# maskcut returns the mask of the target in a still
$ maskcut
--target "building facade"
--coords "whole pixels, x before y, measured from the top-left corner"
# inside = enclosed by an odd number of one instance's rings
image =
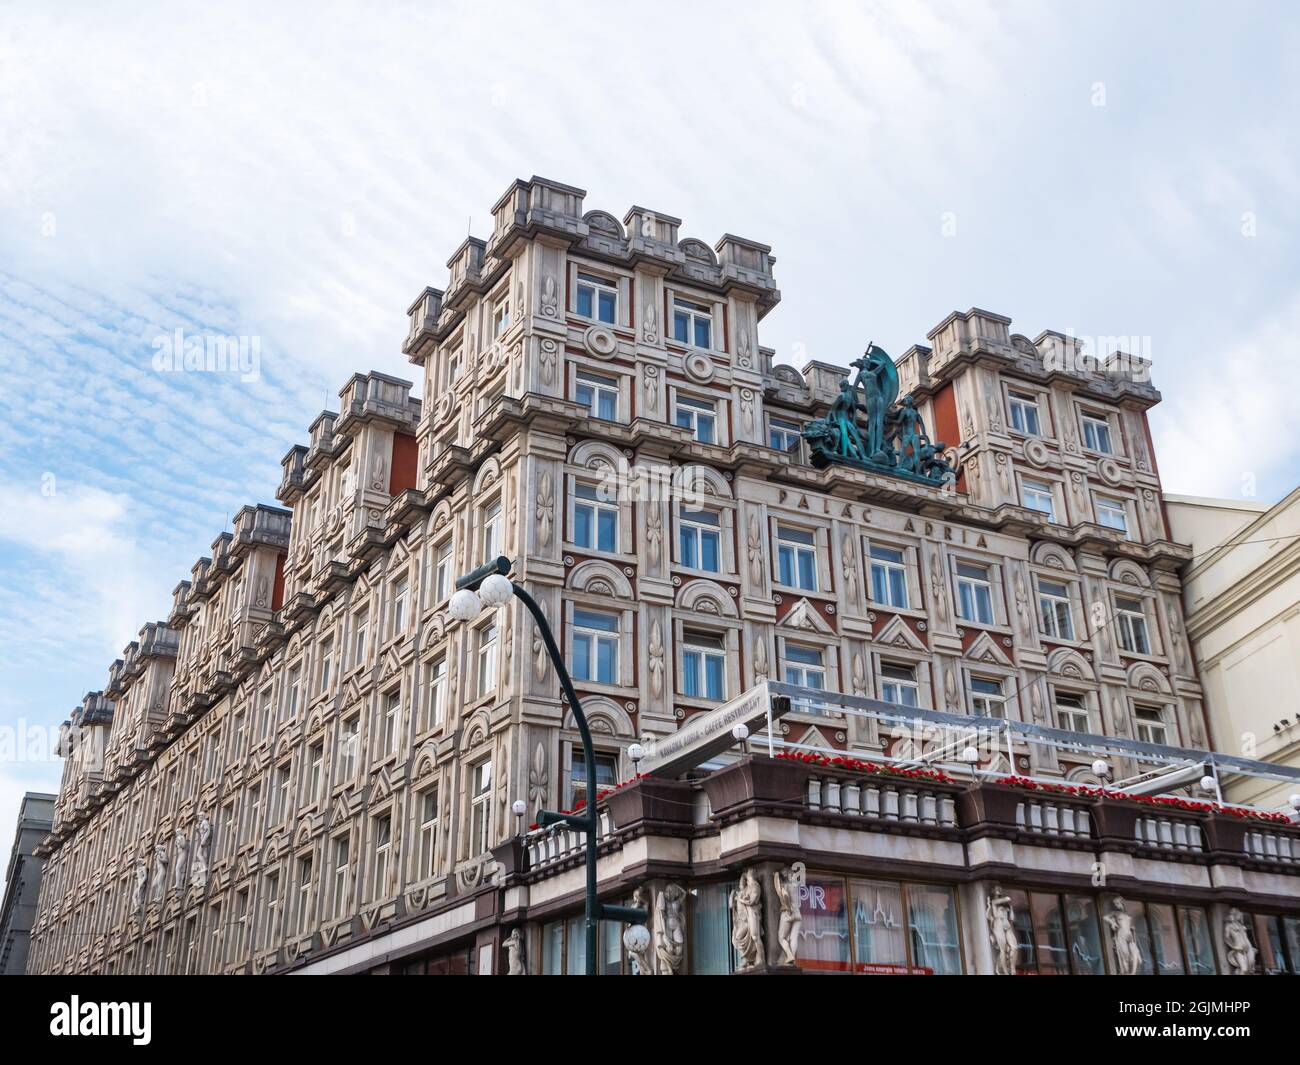
[[[1218,748],[1293,767],[1300,766],[1300,487],[1274,505],[1166,494],[1165,505],[1176,539],[1191,545],[1194,553],[1183,575],[1188,637],[1197,660]],[[1297,790],[1282,783],[1242,777],[1227,781],[1227,795],[1242,802],[1279,805]]]
[[[19,808],[18,823],[7,869],[3,904],[0,908],[0,975],[20,975],[26,972],[31,930],[36,916],[44,860],[34,853],[52,827],[56,795],[30,792],[24,795]]]
[[[555,629],[596,737],[596,786],[609,788],[636,775],[628,753],[768,680],[876,705],[994,718],[1141,743],[1205,750],[1212,740],[1187,636],[1179,569],[1191,555],[1168,531],[1145,412],[1159,399],[1141,362],[1121,357],[1097,368],[1068,336],[1013,334],[1008,317],[980,310],[951,314],[895,362],[902,389],[961,471],[956,483],[938,485],[847,465],[814,466],[801,433],[840,396],[845,367],[776,365],[758,326],[779,299],[767,245],[727,234],[713,246],[679,235],[679,219],[636,206],[619,218],[584,206],[583,190],[539,178],[515,182],[495,205],[490,239],[468,238],[449,260],[450,282],[415,299],[404,351],[421,372],[421,387],[378,373],[355,375],[285,460],[279,507],[247,506],[176,590],[171,615],[145,628],[73,717],[34,946],[38,972],[561,971],[575,947],[567,916],[580,908],[580,872],[564,836],[527,834],[538,809],[570,808],[587,798],[581,746],[538,632],[518,602],[466,623],[446,613],[456,575],[504,553]],[[613,969],[674,972],[745,968],[724,947],[759,906],[810,893],[808,871],[838,854],[831,838],[794,836],[813,794],[802,762],[757,760],[783,778],[781,794],[711,795],[706,782],[667,785],[655,806],[643,781],[610,796],[601,889],[618,897],[643,889],[663,960],[629,959],[613,930],[605,955]],[[909,901],[938,877],[972,913],[1022,920],[1035,903],[993,892],[988,875],[1019,877],[1029,889],[1093,892],[1086,846],[1065,870],[1004,849],[986,862],[969,853],[984,825],[1022,831],[944,781],[928,798],[915,792],[880,834],[894,853],[861,849],[851,870],[925,874]],[[1242,840],[1212,851],[1208,823],[1166,850],[1124,841],[1129,883],[1195,894],[1222,969],[1228,903],[1265,915],[1284,936],[1296,893],[1290,837],[1252,874]],[[802,698],[778,724],[782,748],[895,758],[906,741],[875,719]],[[1098,781],[1082,745],[1015,744],[982,760],[984,771],[1084,786]],[[991,971],[987,941],[968,914],[954,964],[962,971]],[[696,965],[691,930],[711,908],[714,954]],[[773,909],[759,933],[778,937],[783,922]],[[1216,873],[1227,852],[1238,865],[1225,884]],[[743,878],[750,911],[730,907]],[[957,915],[935,896],[933,922]],[[829,825],[820,797],[811,821]]]

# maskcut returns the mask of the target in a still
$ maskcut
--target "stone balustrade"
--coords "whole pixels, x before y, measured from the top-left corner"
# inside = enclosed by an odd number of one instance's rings
[[[895,781],[885,776],[850,777],[830,774],[826,775],[811,774],[807,782],[807,807],[812,810],[915,824],[933,825],[951,828],[957,827],[955,799],[949,792],[903,781]]]

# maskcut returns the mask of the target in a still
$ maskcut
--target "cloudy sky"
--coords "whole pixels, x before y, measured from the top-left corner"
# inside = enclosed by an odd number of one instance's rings
[[[243,503],[273,500],[281,458],[354,370],[414,375],[399,353],[408,302],[427,284],[443,285],[446,259],[468,231],[487,236],[490,206],[513,178],[541,174],[588,189],[587,206],[621,215],[634,203],[684,218],[683,233],[709,242],[728,231],[771,243],[783,299],[761,336],[786,361],[848,361],[873,339],[898,355],[951,310],[979,306],[1012,316],[1016,332],[1138,337],[1166,399],[1152,418],[1168,491],[1276,500],[1298,481],[1300,137],[1300,19],[1284,4],[999,3],[551,4],[122,4],[0,4],[0,726],[51,726],[63,719],[145,621],[166,615],[172,589]],[[255,338],[260,352],[256,380],[156,371],[156,339],[176,332]],[[0,834],[6,847],[20,791],[57,785],[58,764],[11,748],[0,759]]]

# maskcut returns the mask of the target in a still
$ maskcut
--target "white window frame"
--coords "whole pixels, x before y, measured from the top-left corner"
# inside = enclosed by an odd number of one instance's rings
[[[439,818],[439,790],[436,785],[419,792],[417,863],[416,876],[417,880],[424,880],[432,877],[436,870],[437,845]],[[433,812],[430,817],[430,806]]]
[[[600,486],[576,480],[573,486],[573,516],[571,542],[587,550],[606,553],[617,553],[619,549],[620,509],[616,502],[612,503],[602,497]],[[611,523],[613,531],[613,543],[609,546],[600,546],[602,518]],[[588,513],[587,528],[589,535],[585,542],[579,538],[579,510]]]
[[[1039,629],[1042,634],[1054,639],[1074,640],[1072,603],[1068,583],[1052,580],[1040,576],[1036,579],[1039,613]]]
[[[618,282],[578,269],[575,280],[574,310],[576,314],[591,321],[614,325],[618,324],[619,310],[619,289]],[[612,298],[612,309],[611,316],[607,318],[601,313],[601,296],[606,296]],[[590,293],[591,305],[591,313],[584,313],[580,308],[580,303],[584,290]]]
[[[575,810],[579,801],[588,799],[585,764],[580,777],[575,767],[575,761],[585,758],[581,746],[570,745],[567,783],[566,808]],[[596,790],[598,794],[603,787],[617,785],[619,775],[619,758],[618,753],[596,749],[593,753],[596,764]],[[601,765],[608,767],[612,766],[609,785],[601,785]]]
[[[793,525],[778,523],[776,532],[777,542],[777,581],[784,586],[814,593],[819,590],[819,553],[817,547],[817,533],[813,530]],[[812,581],[811,585],[803,583],[803,561],[810,560]],[[789,571],[792,581],[784,581],[785,559],[789,559]]]
[[[880,697],[883,701],[910,708],[920,708],[920,686],[915,663],[906,665],[893,662],[881,662],[880,667]],[[906,692],[911,692],[911,702],[905,696]]]
[[[1086,697],[1082,693],[1054,690],[1053,695],[1054,721],[1055,727],[1069,731],[1088,733],[1091,731],[1090,715],[1088,710]],[[1064,700],[1078,700],[1078,705],[1068,702],[1061,702]],[[1078,727],[1081,721],[1083,727]]]
[[[683,631],[680,668],[681,674],[681,693],[688,698],[719,702],[724,702],[727,698],[728,683],[727,670],[727,646],[725,636],[716,633],[688,631]],[[709,666],[715,663],[721,684],[721,691],[716,697],[708,693]],[[694,693],[689,689],[693,686],[697,689]]]
[[[1080,418],[1081,437],[1085,448],[1096,453],[1111,455],[1115,454],[1113,437],[1110,421],[1107,417],[1081,410]]]
[[[1135,738],[1142,742],[1163,745],[1169,745],[1169,728],[1163,708],[1148,704],[1139,704],[1134,707],[1134,726]]]
[[[433,546],[434,560],[433,603],[438,604],[450,597],[454,584],[454,545],[453,538],[449,536]]]
[[[697,396],[678,393],[675,398],[674,424],[683,428],[688,428],[696,442],[708,445],[720,445],[720,417],[716,400],[702,398]],[[702,439],[702,428],[706,424],[708,428],[708,439]]]
[[[495,559],[503,553],[502,528],[503,509],[500,499],[492,501],[481,509],[480,542],[482,557],[487,560]]]
[[[615,422],[620,421],[621,391],[618,380],[580,368],[575,371],[574,386],[574,401],[586,407],[590,417],[600,420]],[[612,413],[607,417],[600,412],[603,401],[609,401],[612,405]],[[584,389],[591,393],[584,401],[583,394]]]
[[[509,329],[511,322],[511,313],[509,296],[508,291],[493,300],[490,315],[490,336],[492,341],[496,341],[499,337]]]
[[[968,677],[968,691],[972,714],[976,716],[993,717],[1004,717],[1006,699],[1004,683],[1001,679],[986,676],[972,675]],[[997,691],[991,691],[979,685],[992,685]]]
[[[332,838],[331,857],[333,863],[331,901],[331,916],[335,919],[341,919],[348,910],[348,901],[351,853],[350,835],[347,831]]]
[[[957,589],[957,617],[972,624],[994,624],[996,616],[993,601],[993,586],[991,569],[987,564],[957,560],[955,564],[955,570]],[[980,617],[981,591],[983,591],[987,605],[988,618]],[[969,572],[963,572],[963,567],[967,570],[983,570],[983,577],[977,576]],[[969,588],[969,604],[971,611],[967,610],[967,598],[963,591]]]
[[[1021,504],[1028,509],[1037,511],[1046,515],[1049,522],[1057,522],[1055,492],[1051,483],[1030,478],[1021,478]]]
[[[344,783],[354,778],[358,769],[360,749],[360,714],[354,714],[340,722],[339,756],[340,762],[340,783]]]
[[[675,296],[673,302],[672,339],[677,343],[703,350],[713,350],[713,307]],[[707,332],[707,343],[701,346],[697,341],[697,332],[699,323],[703,323]],[[686,327],[686,338],[678,337],[678,327],[679,319],[684,319]]]
[[[1013,431],[1026,436],[1042,437],[1042,419],[1037,396],[1026,392],[1009,389],[1007,394],[1008,414],[1008,421]]]
[[[683,503],[678,506],[678,543],[679,565],[702,572],[721,573],[723,566],[722,518],[719,512],[707,509],[691,510]],[[704,565],[704,542],[712,538],[717,566],[712,568]],[[688,554],[693,554],[694,562],[688,561]],[[688,540],[692,545],[691,551],[686,550]]]
[[[400,688],[383,693],[382,697],[380,734],[382,747],[382,756],[387,757],[396,753],[398,747],[402,705]]]
[[[589,609],[575,606],[572,618],[571,654],[570,659],[574,681],[611,685],[619,685],[621,649],[621,618],[619,614]],[[610,679],[598,678],[601,645],[608,646],[613,669]],[[614,628],[606,628],[590,624],[587,618],[604,618],[612,622]],[[585,648],[585,653],[580,652],[580,648]]]
[[[391,636],[395,637],[404,632],[408,619],[408,612],[410,584],[408,575],[402,574],[394,583],[392,588],[391,617]]]
[[[785,453],[790,452],[802,440],[802,426],[798,421],[783,416],[768,414],[768,446],[773,449]],[[786,441],[785,446],[781,446],[773,439],[779,436],[781,440]]]
[[[429,694],[426,712],[426,729],[431,730],[441,727],[445,716],[445,706],[448,689],[447,660],[444,654],[433,660],[429,666]]]
[[[885,544],[871,543],[868,550],[869,572],[869,592],[871,602],[895,609],[908,609],[910,601],[908,581],[907,554],[905,550]],[[877,576],[879,572],[881,588],[887,593],[884,598],[878,597]],[[902,602],[896,602],[894,592],[901,586]],[[882,557],[876,552],[888,552],[891,557]]]
[[[470,812],[471,818],[470,841],[470,858],[483,853],[491,846],[492,781],[493,761],[489,758],[480,761],[470,767]]]
[[[297,933],[300,937],[307,931],[312,887],[312,858],[309,854],[297,858],[298,883],[297,896],[297,911],[296,919]]]
[[[1095,511],[1098,525],[1120,532],[1127,538],[1129,536],[1128,513],[1127,507],[1122,499],[1097,494],[1094,498]],[[1110,515],[1109,520],[1102,515]],[[1118,524],[1114,521],[1118,516]]]
[[[374,816],[372,823],[374,859],[371,878],[371,900],[375,901],[386,897],[386,884],[393,843],[393,823],[392,810]],[[387,834],[382,830],[387,824]]]
[[[1116,595],[1114,602],[1116,627],[1121,648],[1129,654],[1147,655],[1153,654],[1149,627],[1143,601],[1139,598]],[[1120,604],[1124,603],[1135,603],[1137,610]],[[1136,636],[1140,632],[1142,646],[1138,648]]]
[[[496,621],[491,621],[476,630],[475,672],[479,696],[495,690],[498,682],[497,675],[498,649],[500,630]]]

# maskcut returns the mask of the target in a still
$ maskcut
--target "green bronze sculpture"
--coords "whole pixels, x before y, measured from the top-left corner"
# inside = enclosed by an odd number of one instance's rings
[[[872,342],[862,357],[850,363],[858,371],[852,383],[846,378],[840,382],[838,394],[825,417],[813,420],[801,434],[809,442],[814,465],[824,467],[832,463],[846,463],[938,486],[953,484],[956,479],[956,470],[944,456],[945,444],[931,441],[911,395],[897,402],[900,385],[896,366],[887,353]]]

